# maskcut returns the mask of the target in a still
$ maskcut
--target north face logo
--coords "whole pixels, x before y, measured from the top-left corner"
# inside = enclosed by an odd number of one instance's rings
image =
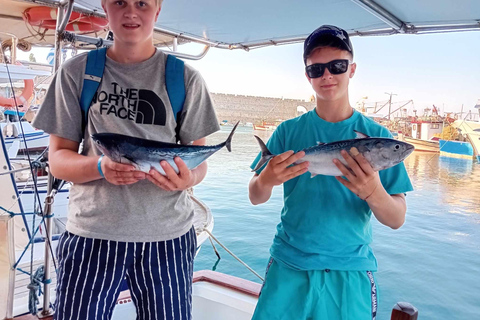
[[[139,90],[139,96],[138,101],[136,118],[135,122],[138,123],[144,124],[165,125],[166,121],[166,109],[164,104],[162,100],[157,96],[155,92],[147,90]]]
[[[93,98],[91,104],[100,103],[99,111],[101,115],[114,116],[118,118],[133,121],[140,124],[160,125],[165,126],[166,122],[166,109],[165,105],[155,92],[148,90],[140,89],[122,89],[118,84],[113,82],[113,93],[102,91],[96,93]]]

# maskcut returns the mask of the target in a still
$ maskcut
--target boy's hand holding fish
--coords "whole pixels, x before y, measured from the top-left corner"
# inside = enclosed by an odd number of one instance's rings
[[[107,157],[103,157],[100,161],[100,165],[105,178],[109,182],[115,185],[128,185],[133,184],[137,182],[146,178],[146,174],[144,172],[138,171],[131,165],[124,164],[116,162]]]
[[[371,197],[381,183],[378,172],[375,172],[369,162],[358,151],[355,147],[352,147],[349,154],[345,149],[340,152],[342,156],[348,164],[350,170],[342,163],[337,159],[333,159],[334,163],[346,179],[338,176],[335,177],[338,181],[363,200],[366,200]]]
[[[394,229],[396,229],[403,225],[405,218],[405,213],[401,214],[396,208],[401,208],[400,212],[406,212],[406,203],[404,194],[399,194],[389,195],[386,191],[381,182],[380,177],[378,172],[374,171],[370,164],[360,152],[353,146],[349,151],[343,150],[340,153],[348,165],[349,169],[338,159],[333,159],[333,162],[342,173],[345,178],[337,176],[335,178],[346,187],[360,198],[366,201],[379,222]]]
[[[249,195],[250,201],[255,205],[266,202],[270,197],[274,186],[280,185],[287,181],[303,174],[308,171],[309,162],[303,162],[300,164],[292,165],[297,161],[305,156],[305,152],[302,151],[295,153],[291,150],[273,157],[267,164],[264,170],[259,174],[261,175],[255,174],[255,175],[250,182],[249,187],[250,190]]]
[[[188,167],[183,160],[179,157],[175,157],[174,161],[178,168],[179,172],[178,175],[172,167],[167,161],[163,160],[159,163],[164,170],[166,175],[163,175],[156,170],[152,168],[146,178],[151,182],[158,186],[158,187],[167,191],[178,191],[185,190],[195,185],[197,180],[197,171],[206,172],[206,163],[202,163],[196,168],[192,172]]]
[[[292,166],[295,162],[305,156],[305,152],[301,151],[296,153],[290,150],[274,157],[269,162],[265,168],[261,173],[259,177],[259,182],[266,186],[273,187],[281,184],[304,173],[308,171],[308,162],[304,162],[300,164]]]

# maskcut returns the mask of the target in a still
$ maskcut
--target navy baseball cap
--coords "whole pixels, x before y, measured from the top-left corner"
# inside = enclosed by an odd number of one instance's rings
[[[351,43],[347,32],[344,30],[335,26],[329,25],[322,25],[310,34],[306,39],[304,43],[304,52],[303,56],[305,64],[308,57],[314,49],[320,46],[325,45],[329,43],[334,42],[338,43],[341,48],[349,52],[353,55],[353,47]]]

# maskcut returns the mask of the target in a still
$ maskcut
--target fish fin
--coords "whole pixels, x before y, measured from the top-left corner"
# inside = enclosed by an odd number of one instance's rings
[[[136,170],[141,171],[145,171],[143,170],[142,169],[142,165],[137,163],[133,159],[126,155],[122,155],[120,159],[120,163],[129,164],[133,165],[135,169]]]
[[[261,157],[255,168],[251,171],[253,172],[258,170],[266,163],[272,158],[275,156],[269,151],[262,139],[255,135],[254,136],[259,144],[261,149]]]
[[[367,135],[358,131],[354,130],[354,131],[356,134],[356,139],[369,138],[371,137]]]
[[[137,164],[136,163],[131,157],[130,157],[126,155],[122,155],[124,156],[121,156],[121,163]]]
[[[141,171],[148,174],[150,171],[152,167],[149,162],[140,162],[137,164],[138,163],[133,163],[134,166],[136,170]]]
[[[238,121],[233,128],[225,142],[226,147],[229,152],[231,152],[231,141],[234,133],[239,123],[239,121]]]

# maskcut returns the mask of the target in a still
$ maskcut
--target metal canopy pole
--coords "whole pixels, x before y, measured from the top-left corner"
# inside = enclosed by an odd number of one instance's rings
[[[381,20],[396,30],[400,33],[406,33],[407,27],[404,22],[399,19],[391,13],[373,1],[371,0],[350,0],[355,3]]]
[[[178,46],[178,39],[176,36],[173,40],[173,51],[176,52],[177,52]]]
[[[113,41],[81,35],[77,35],[71,32],[66,31],[63,35],[64,39],[71,42],[77,42],[77,41],[86,43],[94,45],[98,47],[107,46],[107,47],[112,45]],[[174,55],[179,58],[190,60],[199,60],[203,58],[208,52],[211,46],[206,45],[203,49],[201,53],[197,55],[186,54],[175,51],[175,44],[174,46],[174,51],[170,51],[159,49],[168,54]]]
[[[54,178],[49,169],[48,178],[48,184],[47,195],[45,199],[44,213],[46,228],[46,236],[44,258],[44,289],[43,310],[37,314],[38,318],[42,318],[50,316],[55,312],[50,307],[50,287],[51,277],[50,273],[51,259],[50,253],[54,251],[51,247],[52,241],[52,230],[53,228],[51,215],[54,199],[56,192],[53,187]],[[73,9],[74,0],[66,0],[61,2],[61,3],[57,10],[57,14],[55,38],[55,46],[54,73],[57,71],[61,64],[61,51],[63,44],[62,34],[65,29]]]

